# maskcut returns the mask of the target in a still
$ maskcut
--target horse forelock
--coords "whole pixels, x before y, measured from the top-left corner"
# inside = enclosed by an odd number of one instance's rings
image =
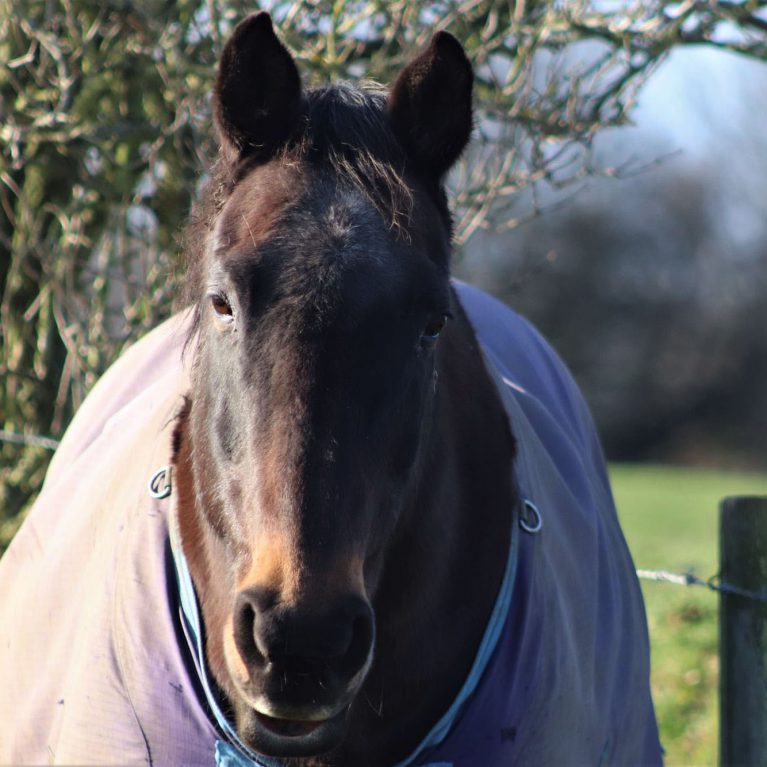
[[[396,238],[409,239],[415,205],[413,179],[409,177],[406,154],[393,133],[386,114],[388,97],[385,89],[372,82],[360,87],[341,81],[328,86],[307,90],[304,96],[303,128],[270,161],[287,170],[294,169],[299,173],[321,173],[352,189],[367,199]],[[194,204],[182,238],[186,274],[181,299],[182,306],[197,305],[203,293],[208,255],[221,245],[215,241],[216,224],[225,205],[240,184],[246,183],[250,172],[256,167],[264,164],[263,160],[248,158],[232,161],[222,152],[211,170],[198,201]],[[451,220],[443,190],[427,183],[423,187],[435,205],[449,240],[451,232]],[[196,317],[189,337],[194,337],[200,324]]]
[[[310,91],[307,96],[311,129],[306,137],[309,154],[314,154],[323,162],[329,165],[332,172],[349,183],[369,200],[398,236],[406,236],[413,210],[413,192],[405,178],[406,156],[391,130],[386,117],[387,92],[372,82],[361,89],[343,81],[329,87]]]

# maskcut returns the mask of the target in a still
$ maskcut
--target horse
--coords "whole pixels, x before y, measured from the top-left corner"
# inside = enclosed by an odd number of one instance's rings
[[[341,83],[305,90],[294,60],[263,11],[241,21],[222,51],[212,104],[220,152],[186,231],[186,309],[134,346],[101,379],[73,421],[51,465],[41,494],[0,564],[0,763],[199,765],[414,765],[659,764],[662,759],[649,685],[649,650],[642,596],[614,508],[599,442],[582,397],[562,362],[529,323],[484,293],[450,278],[451,220],[443,180],[471,139],[473,73],[460,43],[442,31],[402,71],[390,91]]]

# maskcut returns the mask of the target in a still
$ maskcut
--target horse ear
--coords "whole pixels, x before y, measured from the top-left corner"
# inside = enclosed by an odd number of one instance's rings
[[[389,96],[389,116],[395,134],[412,161],[420,165],[439,179],[456,161],[469,141],[472,128],[472,96],[473,74],[471,66],[460,43],[449,33],[442,31],[434,35],[428,48],[411,62],[400,74]]]
[[[276,36],[268,12],[259,12],[248,17],[236,27],[221,56],[217,81],[214,90],[214,117],[221,145],[225,152],[242,157],[252,155],[269,156],[288,141],[295,131],[301,108],[301,86],[300,77],[292,56]]]

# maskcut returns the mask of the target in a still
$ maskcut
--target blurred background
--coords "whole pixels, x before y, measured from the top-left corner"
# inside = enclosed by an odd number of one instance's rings
[[[767,141],[762,109],[767,108],[767,65],[722,51],[699,47],[674,50],[647,82],[631,115],[633,125],[599,134],[592,145],[601,168],[632,164],[615,178],[592,178],[542,203],[543,214],[503,236],[489,230],[470,238],[460,268],[466,278],[494,292],[534,321],[569,363],[593,410],[610,459],[763,470],[767,468]]]
[[[767,494],[767,132],[767,3],[498,0],[282,2],[266,2],[310,85],[341,77],[391,82],[404,62],[439,28],[447,28],[463,42],[476,69],[476,128],[471,150],[449,181],[456,222],[455,274],[492,292],[536,323],[571,367],[592,408],[609,458],[619,512],[638,566],[713,574],[717,567],[717,502],[727,494]],[[243,2],[39,0],[0,0],[0,552],[6,547],[41,485],[52,449],[93,383],[123,349],[172,312],[181,277],[178,237],[201,177],[214,154],[209,128],[209,92],[222,39],[253,6]],[[644,585],[653,646],[653,688],[669,764],[714,764],[717,751],[717,596],[651,583]]]

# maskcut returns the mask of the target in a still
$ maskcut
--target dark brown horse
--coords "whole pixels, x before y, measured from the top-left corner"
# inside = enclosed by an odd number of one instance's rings
[[[577,388],[557,356],[525,321],[484,294],[449,279],[451,221],[442,182],[470,139],[472,71],[459,42],[443,31],[405,68],[390,93],[341,84],[305,91],[294,62],[263,13],[238,25],[222,56],[213,102],[220,154],[186,235],[188,311],[138,343],[106,374],[75,418],[52,464],[42,494],[0,565],[0,763],[112,763],[232,767],[246,765],[463,767],[660,763],[661,755],[649,689],[649,651],[641,594],[615,512],[597,438]],[[159,464],[152,486],[151,501],[143,487]]]
[[[268,15],[259,14],[241,23],[224,51],[215,93],[215,116],[222,153],[207,205],[198,215],[206,229],[195,229],[189,294],[197,307],[198,346],[192,393],[177,432],[176,473],[181,539],[201,605],[209,667],[245,743],[257,751],[282,756],[319,754],[334,749],[343,764],[391,764],[406,756],[449,704],[465,679],[491,610],[507,560],[511,525],[513,439],[498,394],[484,367],[477,343],[449,284],[450,218],[441,181],[468,141],[472,126],[472,70],[458,42],[446,32],[437,34],[428,49],[405,69],[389,96],[342,86],[303,92],[294,61],[274,35]],[[441,638],[425,653],[425,636]]]

